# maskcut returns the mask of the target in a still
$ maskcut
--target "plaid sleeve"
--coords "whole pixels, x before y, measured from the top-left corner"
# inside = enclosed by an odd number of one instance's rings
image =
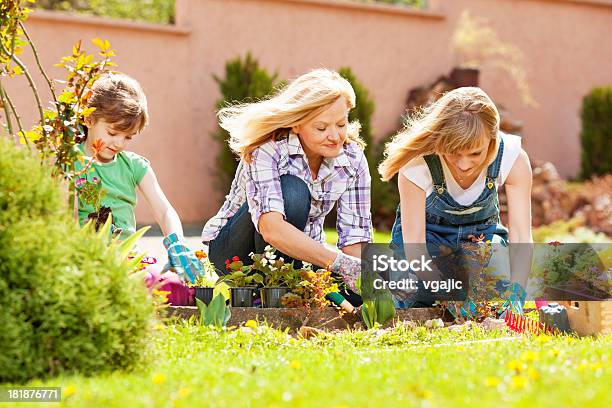
[[[259,233],[258,223],[259,219],[262,214],[274,211],[280,213],[285,217],[279,169],[280,153],[275,147],[275,142],[269,142],[257,148],[253,153],[251,163],[246,164],[245,168],[246,172],[246,192],[247,200],[253,223]]]
[[[371,198],[371,179],[367,161],[362,152],[356,174],[349,188],[342,194],[337,203],[337,215],[338,249],[353,244],[372,241]]]

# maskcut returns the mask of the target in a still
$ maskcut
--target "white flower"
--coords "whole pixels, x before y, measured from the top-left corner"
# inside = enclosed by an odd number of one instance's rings
[[[265,266],[268,262],[269,261],[265,258],[264,257],[261,261],[262,265],[263,265]]]
[[[279,260],[284,263],[284,258],[280,257]]]
[[[274,252],[275,250],[271,245],[267,245],[264,250],[265,252],[269,252],[270,251]]]
[[[305,261],[303,261],[302,264],[303,265],[303,269],[308,269],[312,267],[312,264]]]
[[[252,252],[251,252],[249,253],[249,257],[251,257],[255,254]]]

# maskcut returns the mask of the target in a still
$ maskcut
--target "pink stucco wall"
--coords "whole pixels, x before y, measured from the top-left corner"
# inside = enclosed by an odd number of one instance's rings
[[[218,209],[220,193],[211,189],[217,145],[208,136],[216,127],[214,106],[220,92],[211,75],[222,75],[226,60],[251,51],[269,71],[277,70],[282,78],[291,78],[312,68],[350,66],[370,91],[376,102],[373,130],[379,137],[396,128],[408,90],[431,82],[450,71],[456,61],[450,46],[450,38],[462,11],[468,9],[473,16],[485,17],[503,39],[515,43],[525,54],[528,79],[539,106],[535,108],[523,106],[511,81],[500,71],[485,66],[481,75],[481,86],[499,103],[524,122],[525,145],[531,157],[553,161],[564,176],[574,176],[579,168],[580,153],[579,140],[581,99],[593,86],[612,84],[612,49],[607,42],[612,24],[612,2],[607,0],[431,0],[429,12],[407,11],[387,6],[362,5],[340,0],[177,0],[177,26],[172,28],[45,12],[35,12],[26,26],[41,50],[43,64],[49,67],[67,53],[75,39],[107,38],[117,51],[119,68],[139,79],[147,93],[152,121],[150,127],[133,142],[132,149],[150,159],[165,192],[185,223],[201,223]],[[25,83],[12,83],[10,88],[26,112],[31,104]],[[150,213],[142,202],[137,211],[138,220],[144,223],[153,221]],[[49,72],[57,77],[61,72],[51,67]],[[33,111],[25,114],[27,120],[33,120]]]

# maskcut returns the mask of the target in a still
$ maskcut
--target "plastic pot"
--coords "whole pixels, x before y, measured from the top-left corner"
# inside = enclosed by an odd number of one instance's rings
[[[212,299],[213,298],[213,294],[214,288],[212,287],[195,287],[195,298],[201,300],[204,304],[208,305]]]
[[[253,307],[253,299],[255,287],[232,287],[231,290],[231,307]]]
[[[290,292],[289,288],[285,287],[265,287],[260,289],[260,293],[262,302],[262,306],[265,308],[279,308],[283,307],[281,301],[282,296]]]

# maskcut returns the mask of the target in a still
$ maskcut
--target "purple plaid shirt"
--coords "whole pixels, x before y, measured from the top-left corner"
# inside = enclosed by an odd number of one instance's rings
[[[370,189],[371,179],[366,158],[362,150],[355,143],[345,144],[343,150],[336,158],[324,158],[315,181],[313,180],[304,152],[298,137],[291,132],[288,137],[277,141],[271,140],[262,145],[255,150],[250,164],[241,159],[229,192],[222,207],[217,214],[205,224],[202,234],[204,244],[212,241],[235,213],[247,201],[253,223],[257,229],[259,218],[264,213],[275,211],[284,215],[284,203],[281,189],[280,176],[290,174],[298,177],[305,181],[309,189],[311,197],[311,204],[308,221],[304,233],[319,242],[326,242],[323,227],[325,217],[337,202],[337,215],[338,247],[342,248],[348,245],[364,242],[371,242],[372,230],[370,207]]]

